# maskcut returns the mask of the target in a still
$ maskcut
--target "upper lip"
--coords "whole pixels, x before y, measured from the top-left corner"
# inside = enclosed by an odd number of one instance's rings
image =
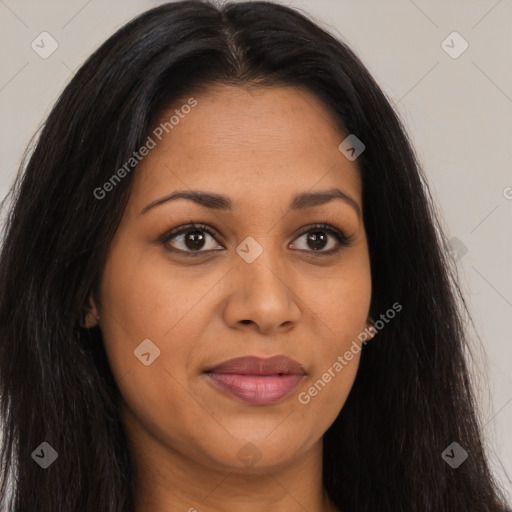
[[[227,360],[204,371],[207,373],[238,374],[243,375],[264,375],[287,374],[295,374],[306,375],[304,367],[297,362],[283,355],[277,355],[267,358],[263,358],[255,356],[245,356]]]

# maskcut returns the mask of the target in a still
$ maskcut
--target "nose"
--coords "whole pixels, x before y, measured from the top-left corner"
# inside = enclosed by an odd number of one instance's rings
[[[286,266],[286,262],[281,262],[279,265],[264,252],[261,256],[251,263],[247,263],[241,259],[235,262],[235,268],[230,272],[231,278],[235,280],[232,287],[235,291],[230,294],[224,309],[224,317],[226,322],[230,327],[242,330],[256,330],[263,334],[269,334],[281,332],[287,332],[294,328],[301,316],[300,299],[294,289],[295,285],[291,271]]]

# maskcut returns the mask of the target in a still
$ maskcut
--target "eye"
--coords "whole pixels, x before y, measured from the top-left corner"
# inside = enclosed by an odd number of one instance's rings
[[[202,224],[188,224],[190,225],[181,226],[170,231],[165,234],[160,238],[160,242],[173,252],[179,253],[185,256],[198,256],[202,253],[205,253],[217,250],[224,250],[224,247],[212,242],[208,245],[208,237],[214,241],[219,235],[212,229]],[[316,252],[323,255],[333,254],[339,251],[342,247],[350,245],[351,238],[346,236],[342,231],[326,223],[306,227],[299,236],[298,240],[305,238],[301,244],[291,244],[295,249],[308,252]]]
[[[351,239],[338,229],[326,223],[310,226],[299,235],[299,240],[303,237],[303,242],[297,248],[296,244],[292,244],[299,250],[304,250],[308,252],[318,252],[323,255],[332,254],[336,253],[343,247],[350,245]]]
[[[186,256],[196,256],[192,253],[203,253],[225,248],[214,243],[208,244],[208,237],[215,241],[216,233],[205,225],[199,224],[189,224],[189,225],[178,227],[165,234],[161,239],[161,243],[168,247],[173,252],[179,252]]]

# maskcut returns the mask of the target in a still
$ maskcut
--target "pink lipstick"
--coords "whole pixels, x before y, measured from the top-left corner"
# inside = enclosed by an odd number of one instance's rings
[[[254,356],[241,357],[229,360],[205,371],[206,377],[219,389],[247,403],[255,405],[266,405],[275,403],[287,397],[296,389],[306,373],[305,369],[297,362],[287,357],[278,355],[268,358],[261,358]]]

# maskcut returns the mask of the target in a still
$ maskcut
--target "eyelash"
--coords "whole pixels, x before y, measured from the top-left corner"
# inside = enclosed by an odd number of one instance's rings
[[[203,224],[198,224],[193,223],[175,228],[161,236],[159,240],[161,244],[165,246],[172,252],[178,253],[187,257],[197,257],[206,253],[212,252],[215,250],[200,251],[184,251],[180,249],[171,248],[167,247],[168,242],[179,235],[187,233],[191,231],[203,231],[210,235],[212,238],[216,239],[217,233],[207,226]],[[342,248],[350,245],[352,238],[346,235],[340,230],[332,226],[326,222],[309,226],[298,234],[297,239],[308,233],[317,230],[322,230],[332,235],[338,241],[338,246],[334,249],[327,251],[317,251],[311,250],[306,252],[321,256],[327,256],[339,252]]]

